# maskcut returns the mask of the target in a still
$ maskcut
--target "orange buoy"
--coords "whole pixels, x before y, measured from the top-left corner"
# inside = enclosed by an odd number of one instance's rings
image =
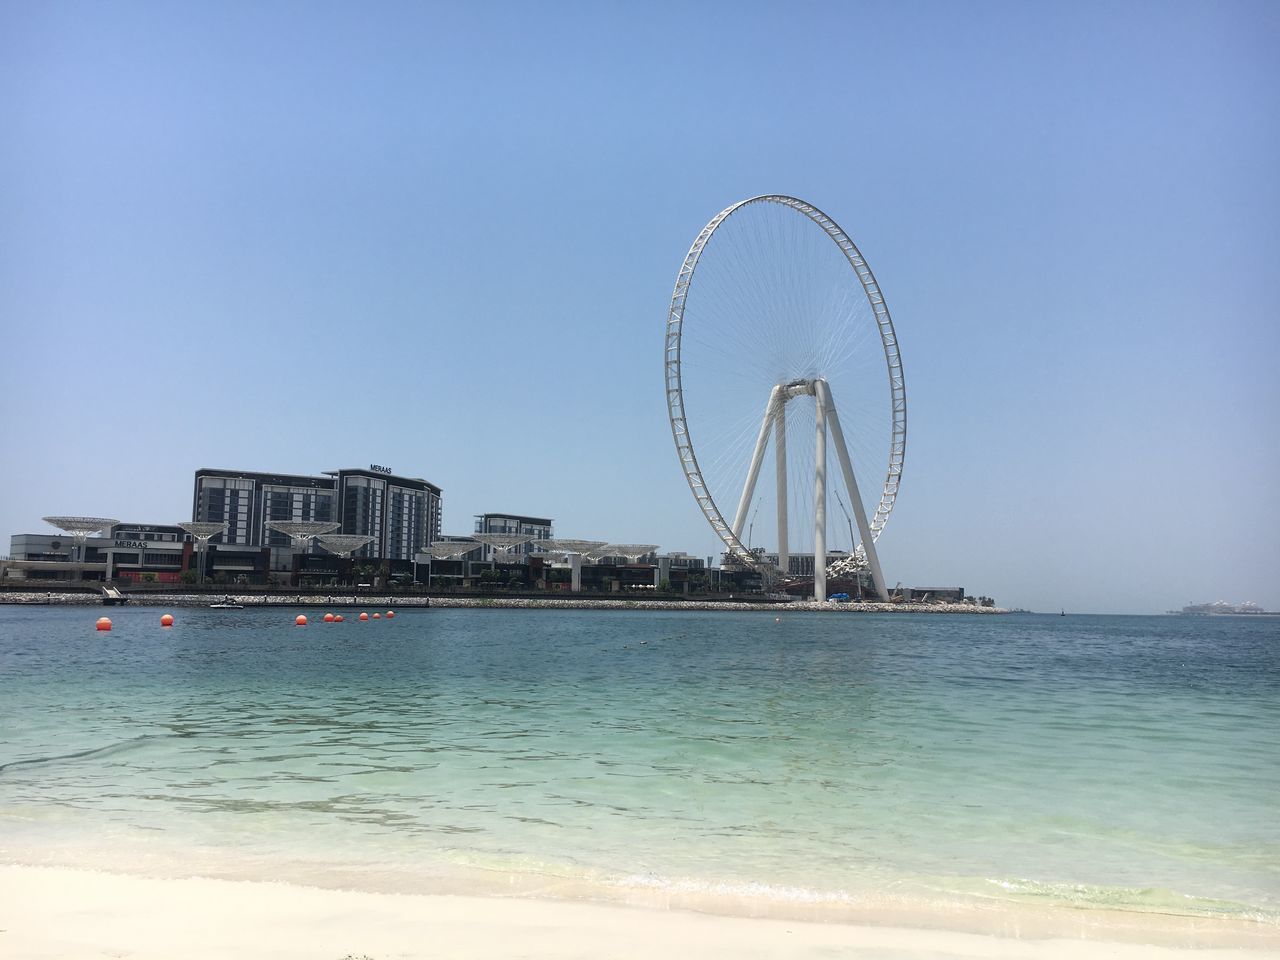
[[[335,615],[332,613],[326,613],[323,618],[324,622],[335,622]]]
[[[396,617],[394,611],[387,611],[386,616],[388,619]]]
[[[299,626],[303,626],[307,625],[307,616],[299,614],[295,619],[295,625]]]
[[[104,616],[99,618],[96,622],[96,629],[99,631],[110,631],[112,628],[112,621],[108,618]]]
[[[344,622],[344,617],[340,614],[334,616],[334,621],[339,623]]]
[[[381,618],[381,614],[376,612],[372,615],[373,619],[379,619]]]
[[[358,619],[361,621],[365,621],[369,620],[369,616],[367,612],[361,612]]]
[[[160,625],[163,627],[171,627],[174,623],[174,617],[170,614],[163,614],[160,619]]]

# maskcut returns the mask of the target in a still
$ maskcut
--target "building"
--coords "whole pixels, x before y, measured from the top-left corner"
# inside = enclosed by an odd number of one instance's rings
[[[366,469],[343,469],[327,474],[335,479],[340,530],[343,534],[370,535],[375,539],[354,554],[355,558],[401,561],[413,561],[415,554],[439,537],[442,489],[423,479],[396,476],[388,469],[373,465]]]
[[[340,523],[339,532],[371,536],[374,540],[353,555],[358,559],[407,561],[439,535],[442,489],[426,480],[395,475],[389,468],[371,464],[369,468],[338,469],[318,476],[237,471],[203,468],[196,471],[193,498],[193,520],[229,523],[228,532],[210,539],[215,551],[229,547],[270,548],[270,569],[278,571],[292,569],[293,555],[290,538],[266,526],[270,521],[327,521]]]
[[[811,551],[807,553],[790,553],[788,557],[788,575],[792,576],[812,578],[814,574],[814,555]],[[848,557],[848,552],[837,550],[827,550],[827,566]],[[776,552],[764,553],[764,558],[767,562],[777,566],[779,561],[779,554]]]
[[[964,602],[966,597],[964,587],[913,587],[900,590],[903,599],[918,602],[930,601]]]
[[[475,516],[475,533],[514,534],[529,537],[533,539],[553,539],[553,519],[501,513],[486,513]],[[530,542],[512,548],[506,556],[515,561],[524,561],[532,553],[537,552],[537,548]],[[494,559],[495,549],[486,546],[482,553],[477,553],[473,559],[489,561]]]
[[[650,555],[651,562],[660,563],[666,560],[670,569],[682,569],[692,571],[702,571],[707,567],[702,557],[694,557],[682,551],[673,551],[660,555]]]
[[[127,523],[113,524],[103,535],[85,538],[83,561],[75,561],[73,538],[62,534],[20,534],[11,537],[10,559],[6,564],[8,577],[25,579],[160,582],[176,583],[180,581],[182,573],[193,566],[194,543],[186,532],[176,525]]]
[[[105,566],[103,579],[179,583],[182,572],[187,569],[192,555],[193,545],[187,533],[177,525],[119,523],[111,527],[106,537],[86,539],[86,558],[101,559]],[[98,539],[105,541],[99,544],[93,542]]]
[[[195,471],[192,520],[213,522],[228,522],[228,530],[210,539],[210,547],[270,548],[269,566],[273,570],[289,570],[292,563],[292,549],[289,537],[267,528],[267,522],[292,520],[325,521],[335,520],[334,484],[330,477],[222,470],[203,468]]]
[[[71,536],[61,533],[42,534],[13,534],[10,539],[9,558],[2,563],[5,579],[36,580],[102,580],[105,573],[105,562],[94,552],[105,537],[90,537],[85,540],[85,562],[77,562],[75,541]]]

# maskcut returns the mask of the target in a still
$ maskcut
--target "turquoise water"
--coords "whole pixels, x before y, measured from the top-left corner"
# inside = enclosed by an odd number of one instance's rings
[[[177,626],[161,630],[158,609],[112,610],[113,632],[93,631],[100,608],[1,607],[0,612],[0,861],[119,867],[151,873],[280,878],[374,889],[510,891],[607,898],[620,888],[704,892],[750,902],[857,904],[885,898],[968,898],[1280,920],[1280,621],[1269,619],[888,615],[683,613],[409,610],[378,622],[293,627],[291,610],[176,610]]]

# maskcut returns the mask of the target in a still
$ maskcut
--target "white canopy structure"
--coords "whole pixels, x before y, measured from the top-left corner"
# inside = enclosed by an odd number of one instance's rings
[[[477,540],[461,539],[463,540],[445,540],[433,542],[427,546],[426,551],[434,560],[454,560],[481,547],[481,543]],[[433,565],[429,566],[428,583],[437,575]]]
[[[317,537],[317,541],[322,548],[329,552],[344,558],[349,556],[366,545],[375,538],[369,535],[332,534],[322,534]]]
[[[584,556],[606,545],[606,541],[595,541],[559,538],[533,540],[534,545],[544,552],[551,554],[561,554],[568,557],[571,571],[571,590],[578,593],[581,589],[581,561]]]
[[[455,559],[482,546],[478,541],[471,540],[469,541],[437,541],[428,545],[427,551],[434,559]]]
[[[199,582],[203,583],[205,579],[205,570],[207,563],[208,541],[214,536],[226,531],[229,525],[228,521],[180,521],[176,525],[180,527],[196,540],[198,553],[198,563]]]
[[[330,521],[267,521],[265,525],[270,529],[290,537],[295,547],[303,550],[309,545],[311,540],[322,534],[327,534],[340,528],[341,523]]]
[[[71,536],[76,543],[82,545],[84,540],[88,537],[102,532],[110,528],[119,522],[115,519],[71,516],[50,516],[41,518],[46,522],[60,529],[65,533]]]
[[[476,533],[473,540],[492,548],[500,554],[509,556],[510,552],[514,547],[535,541],[534,535],[506,533]]]
[[[652,544],[619,544],[609,543],[592,552],[592,556],[597,558],[610,557],[621,557],[633,562],[657,550],[660,546]]]
[[[340,523],[332,521],[288,521],[272,520],[265,523],[268,529],[284,534],[290,538],[293,551],[297,553],[307,553],[313,540],[318,536],[336,530],[340,527]]]
[[[42,519],[72,537],[77,553],[72,562],[83,564],[85,540],[90,536],[104,532],[119,522],[115,519],[71,516],[49,516]]]
[[[569,555],[584,555],[606,545],[607,541],[597,541],[557,538],[532,540],[535,546],[545,553]]]

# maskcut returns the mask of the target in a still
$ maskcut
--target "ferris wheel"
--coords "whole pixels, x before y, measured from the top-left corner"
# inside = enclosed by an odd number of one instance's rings
[[[764,195],[741,201],[720,212],[699,233],[679,270],[667,318],[664,363],[669,419],[680,464],[697,504],[734,562],[786,579],[794,556],[812,552],[815,599],[826,599],[826,577],[864,568],[882,600],[888,597],[875,546],[893,508],[901,482],[906,436],[905,386],[897,339],[881,289],[856,245],[832,219],[810,204],[790,196]],[[829,515],[828,488],[833,487],[841,515]],[[836,469],[828,476],[828,448],[834,448]],[[774,469],[761,469],[772,444]],[[845,552],[828,565],[829,550]]]

